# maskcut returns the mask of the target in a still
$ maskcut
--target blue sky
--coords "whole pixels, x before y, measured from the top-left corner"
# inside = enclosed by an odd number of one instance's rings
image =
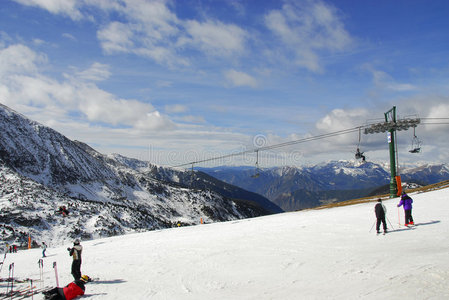
[[[117,153],[165,165],[173,165],[290,141],[358,126],[383,118],[383,113],[397,105],[399,117],[418,116],[429,123],[449,116],[449,1],[433,1],[217,1],[187,0],[183,1],[93,0],[3,0],[0,9],[0,102],[74,139],[84,141],[103,153]],[[261,154],[261,165],[309,164],[331,159],[353,159],[359,136],[355,133],[327,140],[298,145]],[[423,142],[423,152],[415,156],[408,153],[413,135],[412,131],[398,133],[400,162],[448,162],[447,124],[418,126],[417,133]],[[370,160],[389,161],[385,134],[362,136],[361,146]],[[254,164],[254,155],[212,163],[215,164]]]

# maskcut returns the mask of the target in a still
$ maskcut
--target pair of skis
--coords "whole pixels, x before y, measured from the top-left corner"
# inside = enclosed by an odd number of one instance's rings
[[[40,272],[40,276],[41,288],[37,289],[33,284],[33,279],[27,279],[24,281],[15,280],[14,275],[14,263],[9,264],[9,272],[7,282],[7,286],[6,293],[0,295],[0,299],[24,299],[48,290],[52,288],[48,287],[42,287],[44,282],[43,269],[43,260],[39,259],[38,263]],[[14,291],[14,283],[22,283],[26,281],[30,281],[30,287],[20,288]],[[56,282],[56,286],[59,287],[59,282],[57,268],[57,263],[53,261],[53,266],[55,273]]]
[[[35,295],[48,291],[52,289],[52,287],[38,288],[37,290],[36,287],[31,285],[27,287],[13,291],[11,291],[5,294],[0,294],[0,300],[12,299],[16,299],[16,300],[20,299],[24,299],[32,297]]]

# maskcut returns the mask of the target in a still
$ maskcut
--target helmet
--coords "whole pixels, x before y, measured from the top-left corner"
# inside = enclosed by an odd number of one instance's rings
[[[74,245],[79,245],[80,244],[80,240],[78,239],[77,238],[74,242]]]
[[[81,281],[85,282],[89,282],[90,278],[86,275],[82,275],[80,279],[81,279]]]

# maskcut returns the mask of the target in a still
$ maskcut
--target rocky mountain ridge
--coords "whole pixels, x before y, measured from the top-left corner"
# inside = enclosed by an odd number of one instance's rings
[[[390,178],[390,170],[379,163],[341,160],[342,161],[331,161],[312,166],[268,168],[258,171],[258,177],[254,177],[255,168],[247,167],[227,167],[205,168],[199,169],[208,174],[228,183],[237,185],[241,188],[261,194],[286,211],[316,207],[322,204],[341,201],[371,195],[381,187],[389,184]],[[422,185],[430,184],[449,179],[449,166],[445,164],[432,165],[431,164],[410,167],[400,170],[403,183],[412,183]]]
[[[195,182],[202,188],[186,185],[187,178],[191,178],[190,172],[164,169],[139,161],[116,155],[103,155],[82,142],[72,141],[56,131],[31,120],[5,106],[0,105],[0,209],[0,223],[3,243],[12,242],[16,239],[23,242],[29,234],[37,241],[45,241],[50,244],[63,242],[78,237],[87,239],[144,230],[158,229],[182,225],[199,224],[201,219],[205,223],[239,219],[258,216],[274,212],[261,206],[257,201],[278,211],[282,211],[263,197],[223,183],[220,188],[208,184],[204,177],[195,176]],[[66,206],[70,213],[66,216],[57,213],[59,206]],[[227,195],[220,195],[219,188],[233,191]],[[174,180],[174,178],[186,178],[182,180]],[[92,232],[86,228],[96,228]],[[88,223],[95,226],[83,226]]]

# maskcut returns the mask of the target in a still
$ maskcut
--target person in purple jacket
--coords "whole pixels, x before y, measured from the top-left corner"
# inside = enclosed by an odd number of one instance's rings
[[[403,206],[405,214],[405,226],[412,225],[414,225],[414,223],[412,215],[412,205],[413,201],[411,197],[409,196],[404,192],[402,192],[400,203],[396,206],[398,207]]]

